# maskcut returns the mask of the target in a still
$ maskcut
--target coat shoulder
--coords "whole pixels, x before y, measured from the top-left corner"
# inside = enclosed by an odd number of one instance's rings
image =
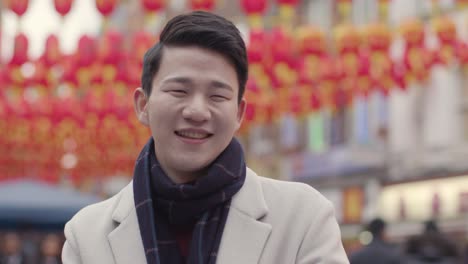
[[[131,183],[123,189],[118,193],[111,197],[103,201],[93,204],[87,206],[83,208],[77,213],[73,217],[67,224],[75,229],[83,228],[88,230],[96,228],[101,228],[110,224],[113,222],[112,217],[116,210],[116,207],[119,205],[122,198],[128,191],[129,187],[131,190]]]
[[[281,204],[288,203],[293,204],[297,204],[308,207],[311,206],[315,207],[320,206],[327,206],[331,205],[330,203],[321,193],[311,186],[304,183],[284,181],[258,176],[261,183],[264,194],[267,201],[272,201],[277,202]]]
[[[260,221],[271,225],[272,229],[267,246],[267,251],[271,252],[269,257],[265,257],[265,263],[349,263],[342,245],[339,227],[334,214],[334,209],[332,203],[313,187],[303,183],[283,181],[257,176],[257,178],[263,194],[263,199],[266,205],[268,213]],[[287,250],[290,254],[279,254],[284,252],[284,245],[288,245]]]
[[[272,179],[259,176],[258,178],[261,183],[263,193],[263,197],[269,212],[269,214],[275,221],[279,220],[291,224],[291,223],[296,224],[296,228],[309,228],[311,224],[316,222],[327,215],[334,215],[334,208],[331,202],[312,186],[303,183],[295,182],[291,182]]]
[[[118,228],[125,219],[132,219],[132,212],[135,212],[133,198],[133,189],[132,182],[114,196],[108,199],[98,203],[90,205],[80,210],[65,226],[64,232],[66,240],[62,252],[62,257],[65,263],[112,263],[114,256],[110,241],[110,237]]]

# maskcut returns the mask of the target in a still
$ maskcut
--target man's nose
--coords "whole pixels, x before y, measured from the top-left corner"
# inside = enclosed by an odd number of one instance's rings
[[[191,120],[197,122],[203,122],[210,119],[211,118],[211,114],[209,110],[208,104],[205,99],[201,96],[195,96],[191,98],[191,99],[187,104],[183,110],[182,114],[185,119]]]

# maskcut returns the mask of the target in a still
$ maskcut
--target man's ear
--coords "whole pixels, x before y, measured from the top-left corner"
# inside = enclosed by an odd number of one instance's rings
[[[237,125],[237,129],[239,129],[243,120],[246,108],[247,103],[245,98],[242,98],[242,99],[239,104],[238,107],[237,120],[238,124]]]
[[[146,126],[149,126],[149,118],[148,111],[147,107],[148,99],[145,92],[144,91],[140,86],[139,88],[135,89],[133,98],[134,100],[134,107],[137,118],[140,122],[141,123]]]

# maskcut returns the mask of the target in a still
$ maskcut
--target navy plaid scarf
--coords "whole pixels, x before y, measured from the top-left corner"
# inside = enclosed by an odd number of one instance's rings
[[[148,264],[180,264],[184,263],[178,244],[170,230],[170,225],[182,225],[195,222],[189,251],[186,263],[216,263],[217,253],[228,214],[232,196],[242,187],[246,176],[246,168],[242,148],[239,142],[234,138],[227,147],[209,167],[206,174],[195,182],[186,184],[176,184],[172,182],[162,169],[155,155],[153,138],[151,138],[140,153],[135,165],[133,185],[135,206],[146,258]]]

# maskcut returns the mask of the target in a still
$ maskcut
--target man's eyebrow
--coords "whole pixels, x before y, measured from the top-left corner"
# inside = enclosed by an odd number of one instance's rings
[[[184,77],[171,77],[162,81],[163,84],[172,83],[188,84],[192,84],[193,82],[190,78]]]
[[[227,89],[231,91],[234,91],[232,87],[229,85],[223,82],[219,81],[211,81],[210,85],[215,88],[218,88]]]

